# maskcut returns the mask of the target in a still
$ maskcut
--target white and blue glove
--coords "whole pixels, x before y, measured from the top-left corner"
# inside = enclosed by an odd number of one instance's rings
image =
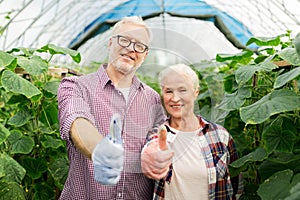
[[[110,125],[110,131],[109,135],[103,138],[96,146],[92,154],[92,159],[94,167],[94,176],[96,181],[103,185],[114,185],[119,181],[121,172],[123,169],[124,151],[122,143],[121,129],[122,127],[120,116],[118,114],[114,114],[111,120]]]

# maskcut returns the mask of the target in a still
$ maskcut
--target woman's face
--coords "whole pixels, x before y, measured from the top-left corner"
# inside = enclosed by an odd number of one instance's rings
[[[198,97],[198,90],[195,90],[195,88],[190,78],[182,74],[175,72],[171,72],[161,81],[162,87],[162,93],[163,101],[166,111],[174,118],[183,118],[194,114],[194,100],[195,102],[197,95]]]

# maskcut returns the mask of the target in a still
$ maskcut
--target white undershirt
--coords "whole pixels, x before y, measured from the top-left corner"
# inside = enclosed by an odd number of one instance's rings
[[[173,170],[170,184],[165,183],[165,199],[175,200],[179,200],[208,199],[208,182],[207,169],[205,164],[205,160],[203,159],[198,141],[200,136],[196,136],[199,130],[191,132],[180,132],[172,128],[172,131],[176,132],[176,138],[171,146],[175,153],[173,159]]]
[[[122,92],[122,93],[124,97],[127,105],[129,93],[130,91],[130,87],[128,88],[118,88],[119,91]]]

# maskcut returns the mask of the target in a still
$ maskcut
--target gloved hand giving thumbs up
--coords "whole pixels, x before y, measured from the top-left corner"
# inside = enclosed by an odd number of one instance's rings
[[[110,124],[110,131],[109,135],[103,138],[96,146],[92,154],[92,159],[94,166],[94,176],[96,181],[104,185],[114,185],[119,181],[121,172],[123,168],[124,151],[122,143],[121,128],[122,128],[120,116],[116,113],[112,118]]]
[[[141,154],[141,164],[143,173],[148,177],[151,178],[158,180],[165,177],[169,171],[169,167],[172,161],[173,155],[174,157],[174,152],[170,150],[167,144],[167,131],[164,125],[163,125],[159,127],[159,134],[158,138],[153,140],[148,144],[144,148]]]

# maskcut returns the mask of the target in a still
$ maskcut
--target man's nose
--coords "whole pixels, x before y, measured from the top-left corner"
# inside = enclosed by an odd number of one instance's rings
[[[128,47],[125,47],[130,51],[134,51],[132,52],[136,51],[134,49],[134,44],[135,43],[131,42]]]

